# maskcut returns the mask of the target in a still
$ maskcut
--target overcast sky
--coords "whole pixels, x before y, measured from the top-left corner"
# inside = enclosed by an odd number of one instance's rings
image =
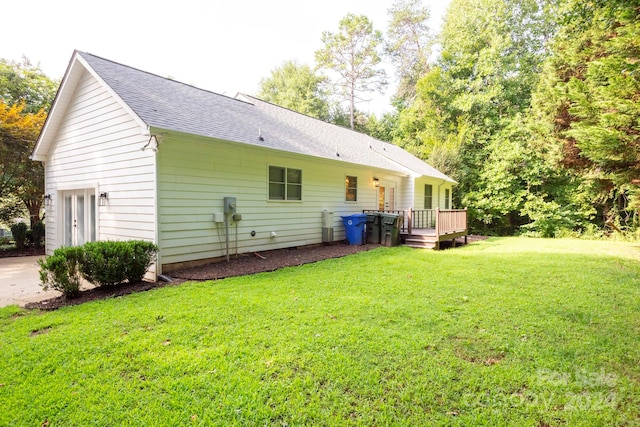
[[[82,0],[3,1],[2,14],[3,37],[0,43],[0,59],[19,60],[24,54],[34,63],[39,63],[43,71],[51,78],[59,78],[63,76],[74,49],[81,50],[146,71],[230,96],[240,92],[255,94],[261,78],[268,77],[272,69],[291,59],[314,66],[314,51],[322,47],[320,38],[323,31],[337,32],[339,20],[349,13],[363,14],[372,20],[375,28],[385,32],[388,22],[387,11],[393,0],[326,0],[316,1],[292,0],[249,1],[245,0],[152,0],[112,0],[101,2]],[[438,28],[449,0],[423,0],[423,4],[432,11],[431,28]],[[368,106],[360,104],[358,108],[380,114],[391,109],[386,96],[380,96]]]

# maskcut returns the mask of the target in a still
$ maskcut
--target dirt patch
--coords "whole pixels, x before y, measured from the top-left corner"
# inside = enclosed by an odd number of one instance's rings
[[[351,254],[374,249],[380,246],[371,244],[363,245],[348,245],[341,242],[328,245],[309,246],[268,251],[258,253],[242,254],[237,257],[231,256],[229,262],[224,261],[212,263],[197,267],[174,271],[167,275],[174,281],[170,282],[150,282],[126,283],[114,286],[101,287],[82,291],[78,297],[71,299],[67,299],[62,296],[24,305],[28,309],[55,310],[65,306],[76,305],[91,301],[122,296],[136,292],[141,292],[161,287],[179,284],[189,280],[212,280],[271,271],[286,267],[300,265],[315,262],[326,259],[342,257]]]

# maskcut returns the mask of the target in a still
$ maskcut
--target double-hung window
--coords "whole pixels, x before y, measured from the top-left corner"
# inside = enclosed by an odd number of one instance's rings
[[[301,200],[302,192],[302,171],[298,169],[288,168],[276,166],[269,166],[269,200]]]
[[[348,201],[357,201],[357,176],[345,176],[345,189],[346,187],[345,200]]]
[[[424,209],[433,209],[433,186],[429,184],[425,184],[424,189]]]

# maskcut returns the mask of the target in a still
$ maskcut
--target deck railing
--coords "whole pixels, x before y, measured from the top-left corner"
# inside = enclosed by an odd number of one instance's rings
[[[461,232],[467,230],[467,209],[431,209],[415,210],[411,208],[407,210],[363,210],[363,213],[374,213],[378,212],[402,215],[403,219],[400,231],[402,233],[411,234],[413,229],[434,229],[437,236]]]

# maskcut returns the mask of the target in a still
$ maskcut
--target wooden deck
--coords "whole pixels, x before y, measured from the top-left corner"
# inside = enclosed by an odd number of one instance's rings
[[[439,250],[442,242],[451,241],[454,246],[457,238],[464,237],[466,244],[468,234],[467,221],[467,213],[466,209],[460,210],[421,210],[407,209],[409,210],[381,211],[365,210],[364,213],[388,213],[400,215],[403,219],[400,229],[400,239],[402,243],[410,247],[434,249]]]

